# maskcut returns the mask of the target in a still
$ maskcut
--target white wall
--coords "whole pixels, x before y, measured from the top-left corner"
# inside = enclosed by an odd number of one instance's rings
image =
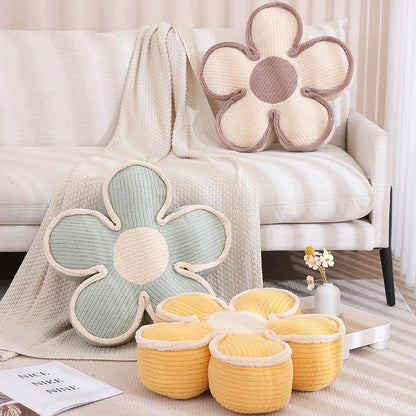
[[[197,27],[243,27],[251,11],[258,6],[267,2],[263,0],[0,0],[0,29],[61,30],[83,30],[106,31],[136,28],[144,24],[151,24],[163,21],[182,23],[192,23]],[[387,46],[390,4],[392,0],[287,0],[286,2],[296,8],[303,18],[306,24],[315,24],[344,17],[348,17],[347,43],[351,48],[357,63],[357,74],[352,90],[352,106],[383,127],[384,122]]]

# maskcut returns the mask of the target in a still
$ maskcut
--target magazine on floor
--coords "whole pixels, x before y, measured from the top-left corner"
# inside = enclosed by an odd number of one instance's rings
[[[108,385],[58,361],[34,366],[0,371],[0,416],[14,415],[29,416],[52,416],[78,406],[121,394],[121,391]]]

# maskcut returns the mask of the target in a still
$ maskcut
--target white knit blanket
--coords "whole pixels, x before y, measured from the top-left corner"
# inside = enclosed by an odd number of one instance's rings
[[[122,100],[119,123],[113,138],[102,153],[83,162],[72,170],[58,187],[32,246],[0,305],[0,360],[5,360],[18,354],[50,359],[115,360],[136,360],[136,346],[134,341],[121,346],[107,348],[91,346],[75,334],[69,321],[69,299],[77,285],[59,275],[48,265],[43,252],[42,243],[45,230],[51,219],[64,209],[75,208],[97,209],[98,196],[105,176],[117,165],[126,160],[141,160],[156,164],[172,182],[174,192],[172,205],[177,206],[195,203],[212,206],[226,215],[232,224],[233,241],[230,253],[223,265],[206,277],[216,293],[226,300],[242,290],[262,286],[258,189],[256,173],[244,156],[224,148],[216,138],[213,113],[199,83],[199,65],[191,29],[162,24],[154,27],[144,27],[139,30]]]

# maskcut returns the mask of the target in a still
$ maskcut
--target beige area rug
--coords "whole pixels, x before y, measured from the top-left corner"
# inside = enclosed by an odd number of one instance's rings
[[[397,303],[395,307],[386,307],[383,282],[378,280],[335,281],[342,293],[342,302],[390,320],[391,324],[391,337],[387,350],[375,350],[368,347],[352,350],[349,360],[344,361],[344,366],[340,376],[332,385],[321,391],[310,393],[293,392],[288,406],[273,414],[281,416],[325,415],[336,416],[382,416],[386,415],[399,416],[414,416],[416,412],[416,318],[406,304],[401,294],[397,291]],[[234,413],[221,407],[208,392],[196,398],[183,401],[175,400],[160,396],[147,390],[140,382],[137,375],[135,362],[89,362],[72,360],[64,362],[125,392],[123,395],[67,411],[67,416],[116,415],[177,416],[175,415],[196,416],[233,415]],[[302,296],[310,295],[302,281],[267,281],[266,285],[289,289]],[[0,369],[5,369],[40,364],[46,360],[18,357],[0,364]]]

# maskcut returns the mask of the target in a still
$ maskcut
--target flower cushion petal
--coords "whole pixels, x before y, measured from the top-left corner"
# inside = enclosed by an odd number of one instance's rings
[[[144,166],[134,165],[123,167],[123,164],[120,170],[107,181],[108,197],[112,208],[118,217],[122,219],[121,226],[123,230],[141,226],[147,226],[154,227],[156,217],[167,199],[167,186],[165,181],[160,174],[150,167]],[[104,199],[106,198],[104,192]]]
[[[73,294],[70,304],[70,318],[74,328],[86,340],[96,345],[117,345],[129,341],[143,321],[145,311],[153,320],[155,307],[165,299],[181,293],[194,292],[213,293],[211,287],[198,273],[214,267],[223,262],[230,248],[230,223],[223,215],[212,208],[200,205],[193,205],[169,211],[172,198],[172,188],[170,182],[156,167],[145,162],[131,161],[118,166],[104,182],[102,199],[105,215],[98,211],[79,209],[65,211],[52,220],[45,233],[44,246],[47,259],[53,267],[67,277],[83,281]]]
[[[293,390],[308,391],[315,391],[324,388],[333,382],[338,376],[341,370],[343,361],[343,348],[345,331],[345,327],[342,321],[338,318],[332,316],[320,315],[302,315],[286,319],[271,321],[267,327],[280,339],[288,343],[292,350],[292,356],[294,372],[293,385]]]
[[[354,72],[351,69],[353,65],[351,53],[345,46],[343,42],[336,38],[324,36],[305,43],[299,50],[299,54],[294,62],[296,66],[303,69],[298,71],[299,75],[299,83],[305,88],[310,89],[329,100],[335,99],[345,88],[350,82]],[[315,75],[320,73],[320,77]]]
[[[201,64],[205,69],[205,75],[202,81],[206,90],[215,98],[224,100],[229,98],[234,94],[249,88],[249,75],[255,65],[248,55],[251,52],[246,48],[242,48],[241,44],[226,43],[216,45],[208,51],[204,56],[204,60]]]
[[[197,206],[186,208],[183,213],[177,212],[178,216],[161,227],[161,233],[165,238],[170,249],[170,262],[173,264],[180,263],[178,266],[197,271],[199,265],[205,265],[212,264],[216,261],[220,262],[227,240],[226,229],[222,221],[222,217],[218,215],[215,211],[210,212],[205,209],[198,209]]]
[[[211,358],[208,371],[210,391],[216,400],[226,408],[236,412],[245,413],[259,413],[275,411],[286,405],[290,398],[293,373],[292,362],[290,356],[290,349],[285,343],[270,341],[264,335],[256,334],[231,334],[223,336],[217,336],[210,344]]]
[[[303,23],[298,13],[291,7],[283,3],[275,2],[266,4],[256,9],[250,17],[247,26],[247,37],[249,46],[256,49],[259,52],[260,60],[271,56],[286,56],[294,44],[298,44],[303,34]]]
[[[332,108],[326,101],[317,94],[308,90],[300,93],[295,93],[284,103],[278,104],[275,112],[274,123],[276,132],[280,142],[287,150],[294,150],[301,149],[305,151],[311,151],[325,143],[329,140],[334,129],[335,122]],[[297,111],[298,108],[302,108],[302,112]],[[315,120],[311,124],[309,120]]]
[[[77,288],[71,300],[70,311],[71,323],[78,333],[91,343],[111,345],[121,344],[133,338],[136,331],[142,320],[144,309],[143,301],[141,301],[142,287],[131,283],[121,277],[111,268],[105,277],[87,279]]]
[[[140,378],[144,385],[154,392],[177,399],[185,399],[197,396],[208,389],[208,365],[210,357],[208,345],[213,336],[212,330],[206,323],[186,324],[177,323],[173,324],[162,324],[142,327],[136,334],[137,348],[137,364]]]
[[[113,231],[108,226],[109,220],[101,215],[93,215],[95,212],[84,210],[79,213],[68,212],[56,217],[54,227],[52,231],[46,248],[46,252],[48,259],[60,272],[64,273],[70,278],[78,280],[83,280],[89,275],[95,274],[99,271],[96,266],[107,266],[112,256],[112,247],[116,239]],[[107,224],[103,223],[107,220]],[[104,242],[107,244],[100,244]]]
[[[216,124],[217,133],[221,139],[230,149],[242,152],[246,152],[255,150],[259,150],[268,146],[273,129],[272,120],[269,113],[273,108],[268,104],[258,100],[250,90],[237,95],[227,101],[217,115]],[[244,117],[240,116],[244,113]]]
[[[272,288],[263,288],[261,289],[249,290],[234,297],[230,302],[230,306],[234,308],[237,311],[248,311],[256,313],[267,319],[284,318],[300,313],[299,306],[299,298],[290,291]]]
[[[213,46],[203,58],[201,68],[201,80],[206,93],[226,102],[217,114],[216,127],[218,136],[226,146],[234,150],[244,152],[264,150],[270,146],[274,138],[273,129],[282,146],[289,151],[312,151],[324,146],[332,137],[334,130],[333,112],[328,100],[336,97],[349,86],[352,78],[354,65],[351,53],[342,41],[334,37],[326,36],[305,41],[303,37],[303,23],[299,15],[292,7],[280,2],[273,2],[262,6],[253,12],[247,24],[246,35],[247,45],[232,43],[223,43]],[[244,74],[248,71],[248,87]],[[244,55],[248,57],[249,61],[242,59]],[[233,72],[237,76],[231,79]],[[242,51],[239,55],[237,49]]]
[[[186,293],[166,299],[157,306],[155,321],[175,322],[182,321],[197,321],[205,322],[212,313],[224,311],[227,307],[226,304],[221,300],[213,296],[201,293]]]
[[[165,341],[163,342],[155,342],[154,345],[161,350],[165,349],[168,350],[185,348],[189,341],[199,341],[205,339],[207,345],[208,342],[206,336],[213,333],[213,331],[206,322],[192,323],[179,323],[164,323],[151,325],[147,325],[140,333],[138,336],[149,340],[160,341]],[[146,346],[150,346],[147,343]]]

